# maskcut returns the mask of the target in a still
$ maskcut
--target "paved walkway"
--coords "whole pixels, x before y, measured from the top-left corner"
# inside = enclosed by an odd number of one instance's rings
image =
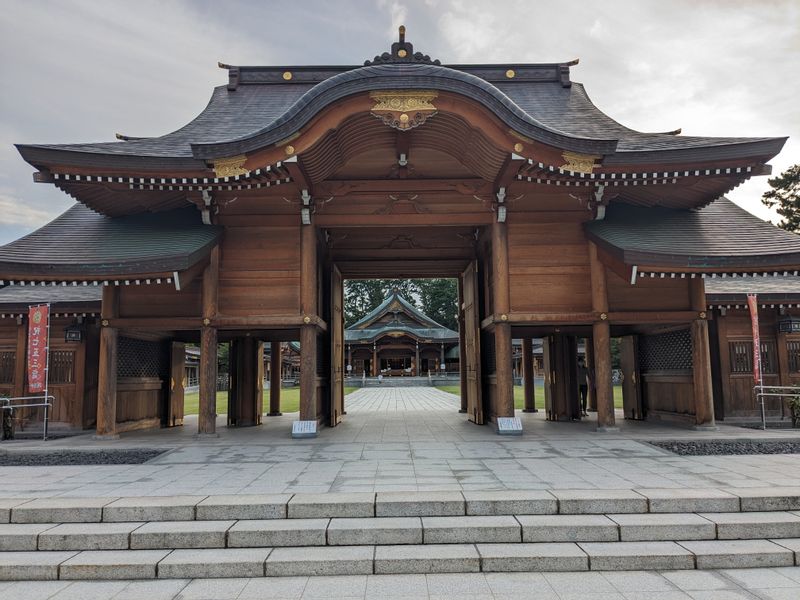
[[[393,600],[447,599],[452,600],[492,599],[497,600],[751,600],[795,600],[800,597],[800,567],[783,567],[716,571],[612,572],[392,575],[231,579],[83,582],[56,581],[0,583],[0,597],[24,600],[44,599],[61,600],[214,600],[319,599],[323,598]]]
[[[544,489],[676,488],[797,486],[800,481],[800,462],[795,455],[766,455],[681,457],[645,443],[653,439],[700,438],[799,438],[800,431],[761,431],[722,426],[715,432],[696,432],[679,426],[625,421],[618,415],[619,433],[597,433],[592,422],[547,423],[542,414],[520,414],[526,434],[515,438],[497,436],[491,428],[472,425],[458,411],[457,397],[431,388],[369,388],[347,396],[345,421],[337,428],[323,428],[318,439],[293,441],[288,433],[296,414],[266,419],[261,427],[227,429],[221,416],[218,437],[196,438],[196,418],[189,417],[184,427],[125,433],[115,442],[93,440],[90,434],[52,441],[17,441],[0,443],[0,452],[35,449],[53,453],[63,448],[80,449],[163,447],[168,452],[144,465],[29,467],[0,467],[0,497],[116,496],[306,492]]]

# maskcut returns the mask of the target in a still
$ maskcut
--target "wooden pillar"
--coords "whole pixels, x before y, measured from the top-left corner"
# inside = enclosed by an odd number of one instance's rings
[[[792,386],[789,369],[788,338],[786,333],[782,332],[778,332],[776,341],[777,345],[777,357],[779,373],[779,385],[784,386]],[[786,418],[790,416],[786,400],[781,400],[781,410],[782,418]]]
[[[280,404],[281,386],[282,380],[281,373],[282,357],[281,353],[282,351],[280,342],[271,342],[270,351],[270,408],[267,416],[281,416]]]
[[[592,341],[589,337],[584,339],[585,358],[587,371],[591,374],[594,374],[594,363]],[[588,387],[587,394],[587,412],[597,412],[597,404],[594,377],[591,378],[591,383]]]
[[[202,309],[203,325],[201,329],[201,347],[199,373],[199,401],[198,434],[216,434],[216,399],[218,356],[218,336],[217,329],[211,326],[212,319],[216,318],[218,307],[219,250],[217,245],[211,252],[209,262],[203,273],[202,286]]]
[[[319,417],[317,408],[317,327],[315,323],[318,316],[318,269],[316,228],[312,225],[301,225],[301,312],[304,323],[301,327],[300,338],[300,420],[318,421]]]
[[[522,374],[524,386],[524,407],[523,412],[530,412],[534,413],[538,411],[535,405],[534,377],[533,360],[533,347],[531,338],[525,337],[522,341],[522,355],[521,359],[522,365]]]
[[[692,310],[697,312],[698,317],[691,324],[693,371],[693,386],[695,410],[695,426],[699,428],[714,428],[715,424],[709,338],[704,282],[701,277],[690,279],[690,297]]]
[[[602,431],[615,429],[615,415],[614,411],[610,338],[610,325],[607,319],[608,305],[607,286],[605,268],[599,259],[596,245],[590,241],[589,247],[592,308],[600,320],[595,321],[592,325],[597,413],[597,429]]]
[[[512,346],[511,327],[508,321],[508,314],[510,310],[510,292],[508,250],[508,233],[506,223],[501,223],[496,221],[492,223],[492,241],[493,283],[492,287],[493,297],[493,312],[495,316],[494,332],[495,338],[495,366],[496,388],[496,404],[494,412],[496,417],[514,417],[514,409],[512,365]]]
[[[460,385],[460,406],[459,413],[467,413],[468,407],[467,374],[466,346],[465,331],[464,300],[463,281],[459,276],[458,283],[458,322],[459,344],[459,363]]]
[[[102,289],[101,321],[98,382],[98,394],[96,432],[97,437],[110,438],[118,437],[116,431],[117,388],[117,361],[118,329],[108,325],[110,319],[118,318],[119,292],[119,287],[112,285],[106,285]]]
[[[375,378],[378,374],[379,369],[378,365],[378,361],[377,348],[376,344],[373,344],[373,353],[371,374]]]
[[[420,359],[419,342],[415,342],[415,363],[414,376],[420,376]]]

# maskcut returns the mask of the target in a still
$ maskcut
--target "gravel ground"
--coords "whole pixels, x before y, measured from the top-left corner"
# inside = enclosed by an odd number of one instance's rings
[[[800,440],[718,440],[682,441],[669,441],[647,442],[652,445],[672,452],[679,455],[734,455],[757,454],[791,454],[800,453]]]
[[[4,452],[0,451],[0,466],[47,466],[70,465],[103,465],[126,464],[142,464],[164,453],[167,449],[154,449],[139,448],[135,449],[89,450],[56,450],[52,452],[33,451],[29,452],[20,451]]]

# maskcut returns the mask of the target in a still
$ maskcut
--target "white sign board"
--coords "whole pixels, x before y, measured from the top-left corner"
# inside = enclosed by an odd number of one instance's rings
[[[292,438],[312,438],[317,437],[317,421],[311,420],[302,421],[298,420],[293,422],[292,433]]]
[[[522,435],[522,424],[519,417],[497,417],[497,433],[500,435]]]

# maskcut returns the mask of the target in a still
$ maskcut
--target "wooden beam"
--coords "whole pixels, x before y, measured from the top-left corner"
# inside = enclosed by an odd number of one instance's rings
[[[593,242],[589,242],[590,278],[592,305],[593,310],[601,317],[592,324],[594,356],[598,431],[615,430],[615,417],[613,401],[613,387],[611,373],[610,324],[607,318],[608,308],[607,282],[605,268],[598,256],[598,248]]]
[[[282,347],[280,342],[271,342],[270,349],[270,402],[268,416],[281,416],[280,402],[282,377]]]
[[[693,389],[695,409],[695,419],[696,427],[703,428],[713,428],[715,424],[709,336],[705,297],[704,280],[700,278],[690,279],[690,297],[692,309],[696,311],[695,318],[692,322],[691,328],[693,369]]]
[[[203,273],[202,288],[202,310],[203,324],[200,329],[201,339],[201,349],[199,373],[199,401],[198,434],[202,435],[207,434],[212,435],[216,433],[216,401],[218,346],[217,328],[211,325],[218,312],[218,298],[220,250],[216,245],[212,250],[209,258],[209,262]]]
[[[101,438],[118,438],[116,427],[117,391],[118,328],[110,326],[110,320],[118,316],[119,308],[119,286],[104,286],[102,292],[100,344],[99,357],[97,413],[96,435]]]

